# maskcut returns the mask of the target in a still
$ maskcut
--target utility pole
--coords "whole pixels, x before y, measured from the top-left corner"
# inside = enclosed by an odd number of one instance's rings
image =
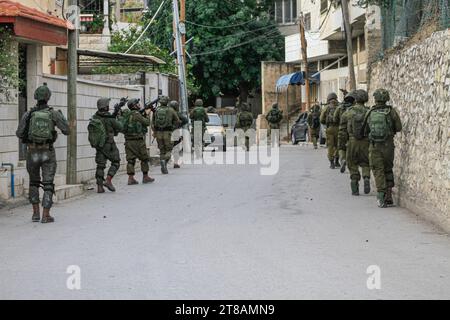
[[[301,41],[301,46],[302,58],[304,66],[305,80],[306,104],[306,110],[309,111],[310,107],[310,90],[309,71],[307,53],[307,43],[305,35],[305,31],[304,18],[303,12],[301,12],[299,20],[299,24]]]
[[[184,26],[184,30],[185,30],[186,12],[186,0],[180,0],[180,24]],[[181,40],[182,44],[183,55],[184,67],[186,71],[186,50],[185,46],[186,42],[186,33],[184,32],[183,31]]]
[[[77,66],[78,57],[77,53],[78,35],[78,20],[74,25],[74,30],[69,30],[68,35],[68,63],[67,86],[67,114],[69,126],[69,134],[67,138],[67,150],[66,173],[66,184],[77,184],[77,71],[78,73]],[[77,0],[69,0],[69,6],[77,6]],[[72,19],[79,19],[78,11],[76,11],[71,13],[76,15]]]
[[[187,116],[188,112],[188,103],[187,92],[186,79],[185,62],[183,54],[182,35],[185,34],[185,28],[184,24],[180,24],[178,2],[178,0],[173,0],[173,14],[174,24],[175,38],[177,57],[178,73],[180,89],[180,109],[183,115]]]
[[[355,90],[356,88],[356,80],[354,68],[353,53],[352,36],[352,32],[350,23],[349,10],[349,5],[348,0],[342,0],[341,3],[344,26],[346,37],[346,42],[348,62],[349,74],[350,91]]]

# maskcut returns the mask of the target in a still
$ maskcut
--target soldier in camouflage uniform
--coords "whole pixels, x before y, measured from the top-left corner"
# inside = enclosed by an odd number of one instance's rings
[[[149,164],[150,159],[147,148],[145,138],[151,123],[149,118],[145,111],[141,114],[140,110],[139,99],[130,99],[127,105],[129,109],[123,116],[125,118],[123,131],[125,138],[125,148],[127,163],[128,185],[134,185],[139,183],[134,179],[136,159],[139,159],[141,163],[141,170],[143,174],[142,184],[154,182],[154,179],[148,175],[150,169]]]
[[[268,122],[269,127],[268,134],[268,138],[271,139],[272,134],[272,130],[278,130],[278,143],[280,139],[280,132],[279,134],[280,124],[283,118],[283,111],[279,109],[278,103],[273,103],[272,107],[266,115],[265,117]]]
[[[96,154],[95,161],[97,165],[96,173],[97,189],[97,193],[105,193],[104,186],[112,192],[117,191],[112,183],[112,179],[120,168],[120,154],[116,144],[114,138],[120,132],[122,132],[123,128],[122,124],[117,120],[118,110],[116,110],[112,115],[109,111],[110,98],[102,98],[97,100],[97,107],[98,111],[94,114],[93,118],[102,121],[107,135],[106,142],[102,148],[96,148]],[[104,172],[108,160],[112,163],[108,171],[106,181],[104,177]]]
[[[207,114],[207,110],[204,108],[204,104],[202,99],[197,99],[194,104],[194,108],[191,110],[190,115],[191,123],[192,127],[191,138],[195,153],[198,158],[201,156],[201,151],[203,150],[204,140],[204,135],[206,131],[206,125],[209,121],[209,118]],[[195,122],[201,122],[202,128],[202,133],[195,132]],[[200,133],[202,135],[199,137]]]
[[[177,114],[180,120],[180,124],[179,125],[174,131],[181,129],[189,123],[189,120],[187,116],[182,113],[179,109],[179,104],[178,102],[174,100],[169,103],[169,107],[171,107]],[[179,157],[180,159],[180,153],[182,149],[182,142],[183,136],[182,138],[181,134],[179,140],[174,142],[174,148],[173,152],[174,158],[174,169],[176,169],[180,168]]]
[[[160,151],[160,155],[161,171],[164,174],[168,174],[167,164],[171,158],[173,148],[172,133],[176,128],[178,128],[181,122],[178,116],[176,111],[168,106],[169,100],[168,96],[162,96],[160,99],[160,106],[156,110],[153,116],[152,123],[152,129],[157,140],[158,147]]]
[[[241,109],[237,116],[236,120],[235,129],[239,129],[243,130],[244,134],[249,129],[250,129],[253,123],[253,115],[250,111],[249,105],[245,102],[241,102]],[[250,145],[250,137],[246,135],[245,138],[245,142],[246,150],[249,151]]]
[[[392,194],[392,189],[395,185],[394,180],[393,168],[394,162],[394,135],[402,130],[402,124],[397,110],[386,103],[390,100],[389,92],[384,89],[377,89],[373,94],[376,104],[371,110],[367,112],[364,127],[368,134],[370,143],[369,150],[369,155],[370,165],[374,175],[377,189],[377,203],[380,208],[394,205]]]
[[[365,115],[369,109],[364,105],[368,100],[368,95],[366,91],[362,90],[357,90],[353,93],[356,104],[345,111],[341,117],[340,124],[341,134],[348,136],[347,155],[347,161],[350,174],[352,195],[357,196],[359,195],[359,182],[362,177],[358,167],[361,167],[363,179],[364,179],[364,194],[370,194],[370,177],[369,154],[369,142],[362,129],[364,125]]]
[[[54,181],[57,165],[55,150],[53,145],[57,138],[55,127],[59,128],[64,135],[69,135],[69,130],[68,123],[60,110],[57,111],[48,106],[48,102],[51,96],[51,92],[45,82],[44,85],[37,88],[33,96],[37,101],[37,105],[24,115],[19,123],[16,133],[17,137],[27,144],[27,148],[26,167],[30,178],[29,191],[29,200],[33,208],[32,222],[36,222],[49,223],[54,222],[54,218],[49,214],[53,203],[54,185]],[[39,189],[42,185],[44,192],[42,201],[43,211],[42,220],[40,216],[40,205]],[[41,169],[42,171],[42,180],[41,177]]]
[[[318,138],[319,140],[321,126],[320,121],[321,108],[319,104],[314,104],[309,111],[307,118],[308,128],[309,126],[309,132],[313,143],[314,149],[318,149]]]
[[[338,152],[337,153],[338,139],[338,123],[335,122],[334,118],[334,114],[338,106],[338,98],[336,93],[330,93],[327,98],[327,105],[322,111],[320,119],[321,124],[326,125],[326,140],[328,151],[328,158],[330,162],[330,169],[335,169],[337,165],[340,166]]]
[[[346,167],[346,159],[347,143],[349,138],[346,125],[342,126],[339,126],[338,139],[338,147],[339,157],[341,161],[341,165],[340,172],[344,174]],[[355,102],[354,91],[346,94],[343,101],[336,110],[334,115],[334,119],[336,123],[340,124],[342,116]]]

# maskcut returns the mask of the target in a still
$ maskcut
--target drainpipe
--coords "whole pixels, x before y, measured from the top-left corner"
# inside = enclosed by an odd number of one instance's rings
[[[15,194],[14,177],[14,164],[10,163],[2,163],[1,167],[10,167],[10,171],[11,181],[11,195],[14,199],[15,198]]]

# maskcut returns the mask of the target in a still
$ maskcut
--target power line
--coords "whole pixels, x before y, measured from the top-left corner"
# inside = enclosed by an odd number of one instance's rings
[[[148,29],[155,19],[159,13],[163,6],[166,2],[166,0],[163,0],[160,5],[158,9],[148,24],[139,36],[134,42],[125,52],[126,53],[128,53],[137,43],[142,37]]]
[[[208,28],[223,29],[227,28],[231,28],[245,25],[255,21],[257,21],[256,17],[255,19],[250,20],[242,23],[232,25],[220,26],[205,25],[196,23],[189,21],[186,20],[185,22],[189,24],[201,27]]]
[[[279,30],[275,30],[273,31],[272,31],[245,42],[244,42],[234,45],[224,48],[207,52],[199,53],[195,54],[191,54],[192,57],[201,56],[217,53],[226,51],[235,48],[248,44],[261,39],[263,36],[267,39],[278,37],[278,34],[274,34],[279,32],[277,31]],[[267,36],[271,35],[271,37]]]

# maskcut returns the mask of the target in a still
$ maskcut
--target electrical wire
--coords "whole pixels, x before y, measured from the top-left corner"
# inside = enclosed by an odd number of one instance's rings
[[[245,25],[255,21],[257,21],[256,17],[255,19],[250,20],[242,23],[232,25],[224,26],[218,26],[206,25],[195,23],[191,21],[185,21],[186,23],[197,26],[207,28],[219,29],[232,28]]]
[[[129,52],[137,43],[142,37],[148,29],[155,19],[161,10],[163,6],[166,2],[166,0],[163,0],[160,5],[158,9],[148,24],[139,36],[134,42],[125,52],[125,54]]]
[[[222,52],[248,44],[261,39],[261,38],[265,38],[268,39],[278,37],[278,30],[274,30],[272,31],[257,37],[245,42],[241,42],[241,43],[224,48],[207,52],[199,53],[195,54],[191,54],[192,57],[208,55]]]

